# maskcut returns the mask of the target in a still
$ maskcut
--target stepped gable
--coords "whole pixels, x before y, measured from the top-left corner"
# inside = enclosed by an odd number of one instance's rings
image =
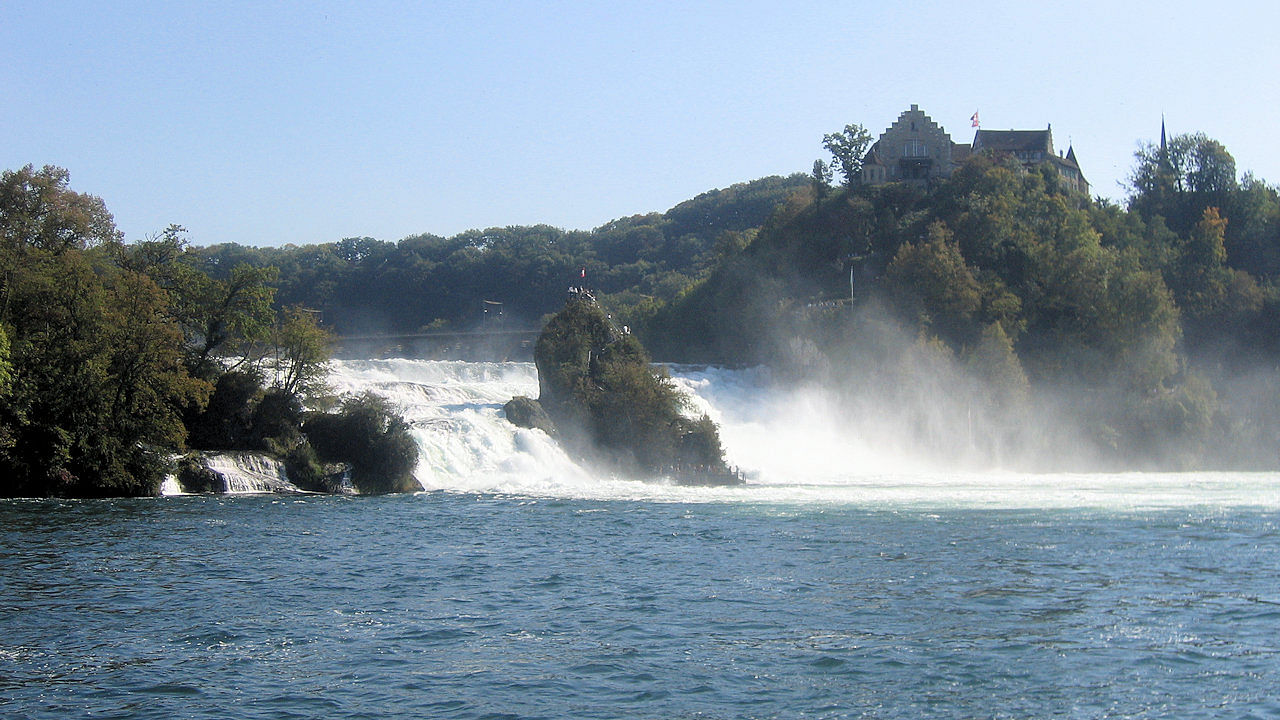
[[[889,182],[910,182],[924,185],[936,178],[949,176],[955,167],[953,156],[956,145],[942,126],[913,104],[886,130],[872,146],[864,159],[862,181],[867,184],[877,185]]]
[[[948,177],[973,154],[983,152],[1012,155],[1027,168],[1043,163],[1049,163],[1057,170],[1063,184],[1085,195],[1089,194],[1089,184],[1082,173],[1073,148],[1069,147],[1065,155],[1054,150],[1051,125],[1042,130],[976,130],[972,144],[955,143],[940,125],[913,104],[882,134],[865,155],[861,178],[862,184],[877,185],[893,182],[907,182],[927,187],[937,180]]]

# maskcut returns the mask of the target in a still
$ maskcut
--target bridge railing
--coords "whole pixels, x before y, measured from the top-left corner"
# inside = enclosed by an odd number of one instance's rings
[[[415,333],[353,335],[335,337],[334,356],[348,358],[371,357],[407,357],[411,358],[480,361],[532,361],[533,349],[540,331],[531,329],[512,330],[430,331]]]

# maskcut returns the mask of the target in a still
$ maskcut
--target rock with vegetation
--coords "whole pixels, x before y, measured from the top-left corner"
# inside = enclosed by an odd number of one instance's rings
[[[376,494],[418,491],[422,489],[414,475],[419,455],[418,448],[406,421],[395,412],[387,400],[372,393],[366,393],[346,399],[337,413],[315,413],[302,426],[318,461],[325,463],[348,463],[351,468],[351,482],[362,494]]]
[[[225,484],[221,476],[209,467],[201,453],[189,453],[181,458],[177,464],[176,478],[183,492],[190,493],[219,493],[225,491]]]
[[[507,405],[508,418],[518,424],[533,428],[532,418],[547,417],[556,429],[555,436],[573,451],[607,463],[624,473],[670,476],[678,482],[702,484],[737,484],[741,478],[726,466],[716,425],[705,415],[694,420],[681,412],[686,403],[664,370],[651,368],[649,355],[635,337],[616,328],[588,293],[573,293],[565,307],[546,324],[536,344],[535,359],[539,374],[540,399],[517,398]]]

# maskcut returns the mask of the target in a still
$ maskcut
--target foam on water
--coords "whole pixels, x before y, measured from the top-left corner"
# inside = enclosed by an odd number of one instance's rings
[[[1280,473],[1199,473],[1039,474],[988,469],[955,470],[865,430],[871,425],[834,422],[840,414],[825,394],[776,386],[766,371],[707,368],[672,368],[677,385],[690,397],[690,412],[707,414],[720,425],[728,461],[747,472],[748,484],[738,487],[679,487],[668,483],[613,477],[576,462],[542,431],[517,428],[506,421],[501,406],[514,395],[537,396],[537,373],[532,363],[484,363],[391,359],[336,362],[330,380],[340,392],[373,391],[390,399],[411,423],[422,454],[416,474],[424,489],[546,497],[694,502],[835,503],[880,508],[914,507],[1143,509],[1192,506],[1280,506]]]

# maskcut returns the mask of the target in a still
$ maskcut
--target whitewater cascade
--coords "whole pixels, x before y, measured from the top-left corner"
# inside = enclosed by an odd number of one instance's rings
[[[264,493],[279,493],[302,492],[288,478],[282,463],[271,458],[252,453],[211,453],[205,455],[205,463],[208,468],[222,478],[225,485],[224,492],[235,494]]]
[[[745,487],[680,487],[658,479],[644,481],[615,477],[575,461],[542,431],[514,427],[504,419],[502,407],[512,396],[538,394],[537,373],[532,363],[384,359],[336,361],[329,382],[340,393],[371,391],[387,398],[409,421],[422,453],[416,475],[425,490],[514,494],[523,496],[706,502],[850,502],[873,507],[1067,507],[1144,508],[1195,505],[1258,505],[1280,507],[1280,473],[1200,473],[1040,474],[985,468],[960,470],[876,434],[877,418],[851,423],[820,388],[796,389],[778,385],[767,370],[671,367],[672,378],[690,400],[690,413],[707,413],[720,427],[728,461],[748,474]]]

